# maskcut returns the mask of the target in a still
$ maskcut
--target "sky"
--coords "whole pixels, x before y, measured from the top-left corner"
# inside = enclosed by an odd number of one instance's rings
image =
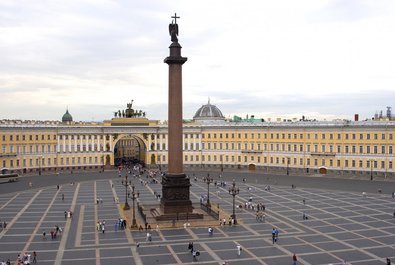
[[[101,121],[112,118],[117,110],[126,108],[126,104],[132,100],[134,108],[144,110],[150,119],[166,120],[168,96],[168,65],[162,61],[169,55],[170,38],[167,26],[176,12],[182,55],[189,59],[183,66],[183,117],[190,120],[198,108],[209,102],[217,106],[226,117],[253,115],[260,118],[306,118],[323,120],[352,119],[358,112],[360,119],[371,118],[377,110],[385,112],[387,106],[395,107],[395,0],[247,0],[203,0],[197,1],[167,0],[33,0],[0,0],[0,119],[60,120],[67,108],[75,121]]]

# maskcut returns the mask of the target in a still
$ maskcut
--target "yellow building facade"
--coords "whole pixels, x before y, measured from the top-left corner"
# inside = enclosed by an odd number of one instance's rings
[[[395,121],[352,121],[321,122],[313,121],[283,122],[259,122],[241,121],[237,122],[225,121],[222,114],[211,110],[206,113],[212,113],[207,116],[199,109],[192,122],[183,124],[183,144],[184,166],[188,169],[240,169],[264,171],[282,174],[336,174],[378,176],[394,176]],[[116,157],[132,157],[143,162],[149,167],[160,167],[165,169],[168,162],[167,157],[168,144],[167,137],[167,126],[156,121],[132,117],[128,118],[122,117],[98,123],[12,121],[8,120],[0,123],[0,166],[21,174],[86,170],[113,168],[119,163]],[[216,107],[210,103],[201,107]]]

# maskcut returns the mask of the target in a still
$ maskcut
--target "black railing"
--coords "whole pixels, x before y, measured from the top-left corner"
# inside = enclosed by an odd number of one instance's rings
[[[147,223],[146,215],[145,214],[142,206],[137,202],[137,205],[138,211],[144,222],[145,223]]]
[[[219,220],[219,215],[220,217],[219,210],[217,211],[219,212],[217,212],[211,209],[211,207],[207,207],[207,205],[206,205],[202,203],[200,205],[202,210],[204,210],[207,214],[211,216],[217,220]]]

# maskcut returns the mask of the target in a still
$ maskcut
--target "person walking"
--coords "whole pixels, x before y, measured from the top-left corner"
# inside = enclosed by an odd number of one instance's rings
[[[274,244],[276,240],[276,235],[275,228],[273,228],[272,231],[272,243]]]
[[[386,263],[387,265],[391,265],[391,260],[388,258],[386,258]]]
[[[188,250],[192,253],[194,251],[193,242],[189,242],[188,246]]]
[[[276,227],[275,232],[275,242],[279,241],[278,240],[279,231]]]
[[[295,253],[294,253],[292,258],[293,262],[293,265],[296,265],[297,263],[297,258]]]
[[[213,234],[213,229],[214,228],[210,227],[209,226],[208,231],[209,236],[212,236]]]
[[[32,256],[33,254],[33,261],[31,262],[36,263],[37,263],[37,255],[36,251],[33,251]]]
[[[236,248],[237,248],[237,255],[240,257],[242,249],[242,247],[238,244]]]

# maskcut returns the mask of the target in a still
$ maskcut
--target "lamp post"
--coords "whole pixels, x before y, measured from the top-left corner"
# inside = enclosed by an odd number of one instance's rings
[[[287,177],[289,174],[289,159],[291,158],[287,157],[286,156],[287,161],[286,170]]]
[[[209,187],[210,183],[214,182],[213,181],[213,178],[209,176],[211,175],[208,172],[206,179],[205,178],[205,183],[206,183],[208,187],[207,196],[207,202],[206,206],[209,207],[211,207],[211,205],[209,197]]]
[[[39,175],[41,175],[41,169],[42,171],[41,166],[42,168],[41,164],[42,166],[42,161],[43,157],[41,154],[39,157]]]
[[[237,221],[235,211],[235,196],[239,194],[239,189],[240,188],[236,187],[235,181],[234,180],[231,188],[229,188],[229,193],[232,197],[233,195],[233,212],[232,216],[231,216],[234,221],[234,224],[237,224]]]
[[[133,211],[132,214],[133,214],[132,217],[132,227],[137,227],[137,223],[135,217],[135,199],[136,201],[135,187],[133,183],[132,187],[132,191],[131,196],[132,196],[131,198],[133,203],[132,206]]]
[[[370,159],[370,180],[373,181],[373,159]]]
[[[224,165],[223,164],[223,155],[220,156],[221,162],[221,172],[223,172]]]
[[[121,181],[122,185],[125,186],[125,203],[123,209],[124,210],[129,210],[130,208],[129,204],[128,203],[128,186],[131,185],[131,181],[128,181],[128,175],[126,171],[126,173],[125,178],[126,179]]]

